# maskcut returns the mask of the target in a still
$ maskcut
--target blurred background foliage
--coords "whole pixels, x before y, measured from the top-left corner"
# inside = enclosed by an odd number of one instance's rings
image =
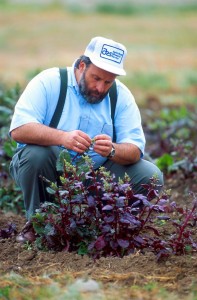
[[[37,71],[54,66],[69,66],[82,53],[92,37],[99,35],[114,39],[124,44],[128,50],[128,54],[125,64],[127,76],[120,79],[129,86],[139,105],[149,103],[149,99],[154,95],[165,104],[176,103],[183,104],[196,103],[197,85],[197,61],[196,57],[197,41],[196,35],[197,29],[196,15],[197,9],[197,2],[193,0],[178,0],[174,1],[170,0],[120,0],[99,0],[61,0],[57,1],[47,0],[38,1],[12,0],[0,0],[0,81],[10,85],[19,82],[23,87]]]

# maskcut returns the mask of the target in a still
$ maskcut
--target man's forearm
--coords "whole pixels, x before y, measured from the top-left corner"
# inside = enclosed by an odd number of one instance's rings
[[[17,128],[12,131],[11,135],[14,140],[18,142],[28,144],[32,144],[44,146],[56,146],[60,145],[77,152],[81,154],[85,152],[90,146],[91,142],[91,138],[86,134],[80,130],[76,130],[68,132],[61,130],[56,129],[46,126],[42,124],[34,123],[28,123]]]
[[[77,130],[73,134],[60,130],[49,127],[42,124],[34,123],[28,123],[17,128],[12,131],[11,134],[12,137],[15,141],[26,144],[33,144],[45,146],[60,145],[64,146],[66,148],[71,149],[80,153],[82,153],[90,146],[91,140],[87,135]],[[113,143],[115,148],[115,156],[110,159],[119,164],[126,165],[131,164],[136,162],[140,159],[141,153],[139,149],[136,145],[129,143],[125,143],[119,144]],[[78,143],[80,147],[76,149]]]
[[[135,163],[140,159],[141,153],[139,149],[136,145],[130,143],[126,143],[120,144],[113,143],[113,144],[115,148],[115,156],[111,158],[111,160],[119,164],[126,165]]]
[[[13,130],[11,133],[12,138],[18,142],[28,144],[35,144],[44,146],[57,145],[61,145],[62,143],[64,132],[44,125],[43,124],[33,123],[30,123],[23,125]]]

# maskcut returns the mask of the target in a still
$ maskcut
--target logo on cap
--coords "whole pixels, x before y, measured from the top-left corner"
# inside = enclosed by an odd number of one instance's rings
[[[104,44],[101,50],[100,57],[104,58],[105,59],[113,61],[119,64],[121,63],[124,53],[124,50],[118,48],[105,44]]]

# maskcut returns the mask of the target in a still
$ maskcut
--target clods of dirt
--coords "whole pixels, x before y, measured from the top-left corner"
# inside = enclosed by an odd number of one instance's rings
[[[46,252],[40,251],[33,247],[21,245],[17,243],[14,235],[10,238],[0,240],[0,271],[2,275],[12,271],[22,275],[38,276],[44,274],[54,274],[57,272],[71,272],[75,277],[89,275],[91,278],[104,283],[116,282],[125,286],[138,285],[143,285],[149,282],[157,282],[169,290],[178,292],[180,296],[188,293],[193,286],[197,285],[197,253],[193,253],[192,255],[172,256],[165,261],[157,262],[156,256],[152,253],[139,254],[138,252],[132,255],[121,258],[115,257],[101,258],[95,261],[91,258],[87,256],[81,256],[74,253],[60,252]],[[185,205],[190,204],[187,195],[188,186],[193,192],[197,192],[196,180],[187,180],[182,184],[178,183],[176,178],[167,181],[166,188],[172,188],[172,197],[177,198],[174,200]],[[0,229],[5,228],[9,222],[15,224],[17,231],[20,231],[26,221],[24,216],[16,215],[11,212],[8,213],[0,212]]]

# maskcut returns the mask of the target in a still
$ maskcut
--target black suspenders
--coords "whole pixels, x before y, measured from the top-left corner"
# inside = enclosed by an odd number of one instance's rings
[[[50,127],[57,128],[59,121],[60,120],[63,109],[65,103],[67,91],[67,80],[68,82],[67,73],[67,69],[59,69],[60,71],[60,79],[61,77],[60,86],[60,92],[58,102],[55,110],[53,116],[49,125]]]
[[[67,91],[67,80],[68,82],[67,73],[67,69],[61,69],[60,67],[60,80],[61,78],[60,87],[60,93],[57,105],[49,126],[55,128],[57,128],[63,109],[65,103]],[[112,86],[109,91],[110,100],[111,104],[111,115],[113,127],[113,142],[117,141],[116,140],[116,136],[114,122],[114,117],[117,99],[117,94],[116,83],[115,80]]]

